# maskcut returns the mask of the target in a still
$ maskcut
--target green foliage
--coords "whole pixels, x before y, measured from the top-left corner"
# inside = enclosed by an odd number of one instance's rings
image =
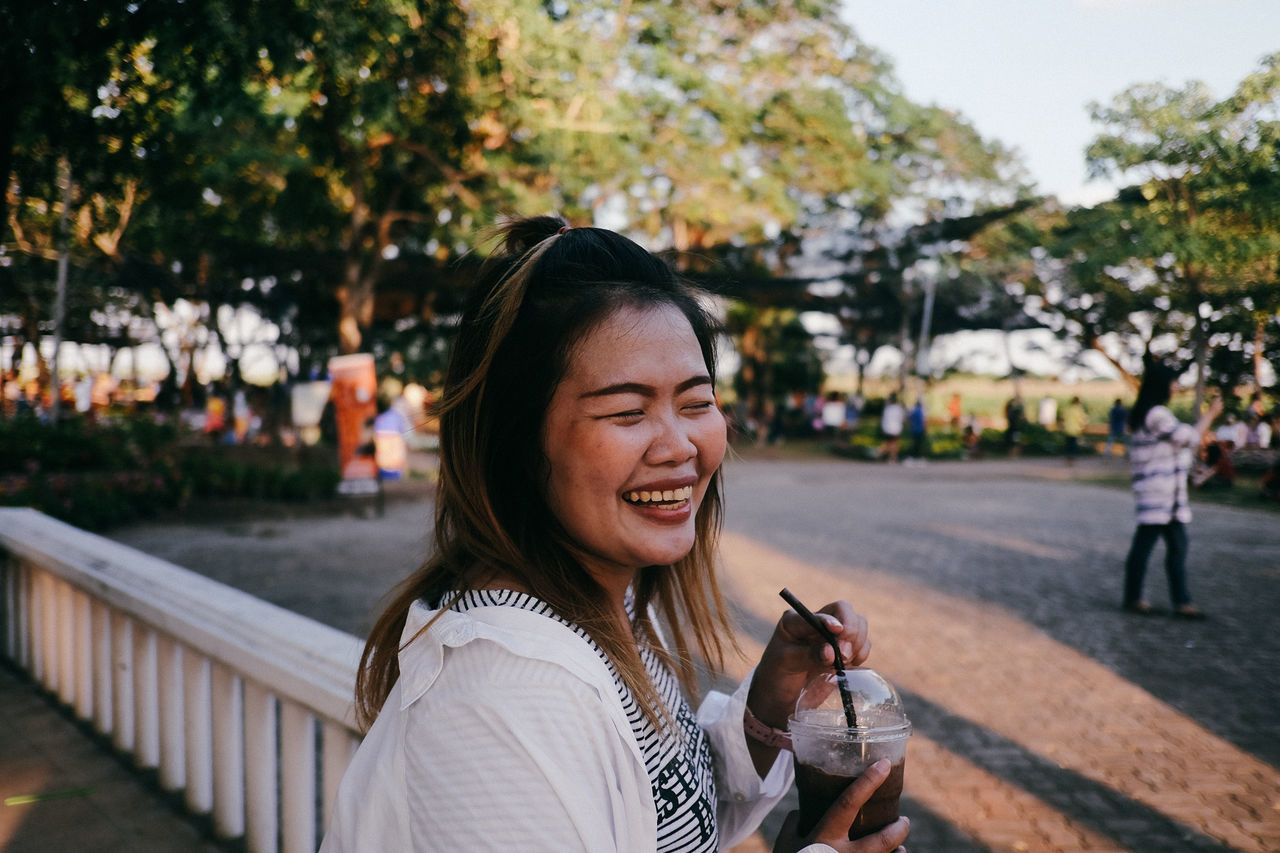
[[[299,449],[282,453],[278,448],[218,447],[186,444],[172,425],[155,423],[145,418],[114,420],[98,426],[76,418],[53,426],[28,418],[0,419],[0,506],[29,506],[85,529],[99,530],[177,508],[193,497],[243,497],[262,500],[307,501],[332,496],[340,478],[331,450]]]
[[[295,451],[283,457],[276,451],[261,452],[253,448],[229,447],[188,447],[184,451],[179,462],[183,480],[192,495],[200,497],[244,497],[263,500],[308,501],[332,496],[341,478],[331,451]]]
[[[965,450],[963,443],[960,438],[950,433],[934,436],[930,436],[927,447],[927,457],[933,459],[948,459],[952,460],[964,458]]]
[[[1135,182],[1110,202],[1067,214],[1051,245],[1057,264],[1041,268],[1059,286],[1047,289],[1048,308],[1065,320],[1065,330],[1086,347],[1105,351],[1104,340],[1114,349],[1128,339],[1201,366],[1196,398],[1201,400],[1206,381],[1233,387],[1248,373],[1260,380],[1259,364],[1280,354],[1280,280],[1276,264],[1280,254],[1280,182],[1274,166],[1280,156],[1280,53],[1263,59],[1257,72],[1244,79],[1232,96],[1215,103],[1204,85],[1192,82],[1181,88],[1145,83],[1121,93],[1108,105],[1093,105],[1093,117],[1104,128],[1088,150],[1091,172]],[[1114,352],[1116,360],[1134,365],[1137,353]]]
[[[68,472],[98,471],[117,472],[135,470],[157,459],[172,447],[177,437],[177,430],[170,425],[141,420],[114,422],[96,426],[80,418],[67,419],[57,424],[44,424],[31,416],[0,420],[0,475],[19,474],[35,471]]]
[[[967,200],[1007,190],[1008,157],[956,116],[903,98],[886,59],[860,41],[832,2],[569,4],[533,0],[426,3],[382,0],[265,4],[244,0],[208,0],[176,14],[155,0],[123,5],[86,0],[78,3],[9,4],[0,15],[5,111],[0,128],[0,151],[15,158],[0,169],[16,188],[17,226],[5,238],[6,253],[23,261],[0,265],[0,312],[21,315],[29,336],[41,329],[61,204],[51,167],[61,157],[71,166],[74,293],[122,293],[115,316],[149,318],[157,306],[187,297],[216,319],[220,306],[253,305],[282,330],[278,345],[302,352],[303,370],[339,348],[372,347],[368,337],[431,355],[442,338],[436,326],[457,307],[447,264],[475,247],[475,233],[503,212],[565,211],[577,224],[592,221],[605,210],[624,217],[633,233],[682,252],[678,262],[696,272],[735,252],[746,267],[778,273],[787,242],[836,213],[873,225],[910,197],[934,220],[966,212]],[[113,341],[140,334],[158,340],[157,329],[116,321]],[[193,340],[168,345],[174,368],[188,370]],[[393,290],[387,315],[375,311],[375,296]],[[227,348],[216,322],[205,319],[209,333]]]

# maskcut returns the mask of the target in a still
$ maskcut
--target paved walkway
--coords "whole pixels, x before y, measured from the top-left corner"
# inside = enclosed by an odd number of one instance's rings
[[[178,813],[141,775],[135,772],[47,701],[31,683],[0,663],[0,849],[6,853],[95,853],[102,851],[141,853],[215,853],[221,849],[206,840],[197,824]]]
[[[1280,851],[1280,703],[1280,514],[1197,505],[1191,545],[1191,589],[1212,618],[1202,624],[1176,621],[1164,614],[1143,618],[1117,612],[1121,565],[1132,528],[1128,491],[1079,482],[1058,463],[1016,462],[938,464],[917,468],[787,458],[735,460],[727,466],[726,588],[738,612],[746,656],[756,655],[783,606],[776,593],[784,585],[810,603],[846,596],[871,619],[875,648],[870,663],[898,684],[916,728],[909,752],[904,811],[913,820],[912,851]],[[210,519],[189,526],[143,525],[115,532],[113,537],[354,633],[366,631],[380,594],[421,560],[430,513],[406,483],[381,517]],[[116,807],[70,810],[93,794],[0,810],[0,850],[197,850],[190,828],[140,788],[116,799]],[[45,706],[32,689],[0,679],[0,726],[28,716],[36,732],[70,731],[26,738],[30,745],[14,751],[0,738],[0,787],[8,797],[11,761],[35,774],[19,793],[73,791],[97,785],[89,780],[102,758],[73,725]],[[170,847],[107,843],[120,826],[149,827],[148,838],[171,833]],[[1156,552],[1147,596],[1160,605],[1166,590]],[[740,853],[766,851],[777,816]],[[16,837],[6,849],[4,833],[20,812]],[[62,831],[75,822],[78,842]]]

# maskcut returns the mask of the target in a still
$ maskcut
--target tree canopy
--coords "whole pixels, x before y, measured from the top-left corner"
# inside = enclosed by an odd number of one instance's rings
[[[1259,383],[1262,362],[1280,355],[1280,277],[1280,56],[1270,56],[1226,98],[1216,102],[1202,84],[1191,82],[1178,89],[1154,83],[1134,86],[1091,112],[1103,129],[1087,151],[1092,172],[1134,182],[1112,200],[1091,208],[1070,211],[1055,231],[1052,250],[1059,263],[1047,265],[1047,302],[1084,346],[1103,350],[1132,340],[1141,349],[1156,348],[1197,367],[1197,403],[1208,381],[1233,389],[1247,372]],[[1134,354],[1120,351],[1108,354],[1118,366],[1135,363]]]
[[[218,0],[184,5],[181,16],[161,1],[52,0],[0,8],[1,169],[7,177],[0,251],[0,317],[20,344],[46,334],[62,216],[71,224],[68,337],[120,346],[151,339],[165,344],[175,373],[190,377],[195,339],[164,330],[179,299],[233,358],[238,350],[217,319],[250,305],[280,331],[275,346],[297,354],[299,373],[337,352],[402,350],[428,371],[436,363],[483,228],[505,213],[563,212],[574,223],[615,227],[671,254],[683,271],[739,303],[729,322],[743,351],[796,334],[798,311],[821,310],[840,319],[843,342],[867,353],[891,341],[909,352],[916,333],[1028,325],[1049,314],[1090,347],[1109,331],[1172,335],[1206,367],[1226,377],[1234,354],[1256,360],[1274,353],[1277,111],[1274,56],[1224,101],[1215,102],[1200,88],[1136,87],[1094,113],[1104,129],[1089,154],[1093,169],[1142,181],[1110,203],[1067,213],[1038,204],[1015,157],[950,110],[914,103],[902,93],[889,60],[861,40],[832,0],[667,3],[654,0],[442,0]]]

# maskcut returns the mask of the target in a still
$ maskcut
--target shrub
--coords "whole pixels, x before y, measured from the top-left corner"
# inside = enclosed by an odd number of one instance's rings
[[[119,419],[97,425],[76,417],[52,426],[27,417],[0,421],[0,506],[29,506],[85,529],[99,530],[182,505],[190,497],[244,497],[267,500],[311,500],[333,495],[340,478],[332,449],[189,445],[181,442],[177,427],[144,419]]]

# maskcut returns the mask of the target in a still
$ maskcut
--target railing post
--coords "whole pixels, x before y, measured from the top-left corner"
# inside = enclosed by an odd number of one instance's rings
[[[133,671],[133,620],[118,611],[113,611],[111,615],[112,642],[111,647],[114,659],[113,676],[113,708],[114,712],[113,743],[121,752],[131,753],[135,745]]]
[[[57,693],[61,701],[68,706],[75,706],[75,696],[74,628],[76,623],[74,610],[73,589],[66,581],[58,580],[56,584],[56,598],[57,606],[54,627],[56,638],[58,660],[57,675]]]
[[[113,659],[112,651],[113,647],[111,621],[112,616],[110,608],[102,602],[95,600],[91,602],[92,641],[93,645],[93,668],[94,722],[96,730],[103,735],[112,733],[114,695],[112,687]]]
[[[211,666],[209,658],[186,647],[183,652],[184,698],[186,725],[185,739],[186,777],[185,801],[189,810],[196,814],[207,814],[212,810],[213,794],[211,703]]]
[[[3,614],[4,636],[4,655],[22,665],[19,657],[19,633],[18,626],[20,610],[19,603],[19,569],[16,560],[7,554],[0,554],[0,575],[3,579],[3,593],[4,599]]]
[[[315,749],[316,745],[314,717],[302,707],[292,702],[281,702],[282,809],[283,853],[314,853],[316,846],[316,776]]]
[[[276,697],[266,688],[250,680],[244,681],[245,722],[246,845],[250,853],[276,853],[278,846],[279,823],[278,818],[279,805]]]
[[[157,664],[155,631],[141,623],[135,623],[133,632],[134,668],[134,718],[136,729],[134,751],[136,765],[142,768],[156,768],[159,763],[159,721],[156,668]]]
[[[183,664],[181,646],[168,634],[158,634],[157,639],[157,678],[159,714],[159,745],[160,749],[159,776],[161,787],[167,791],[178,791],[185,785],[185,774],[183,728]]]
[[[75,704],[77,716],[82,720],[88,721],[93,719],[94,705],[99,699],[93,688],[93,641],[90,597],[83,591],[76,588],[73,592],[74,628],[74,644]]]
[[[234,671],[216,660],[212,667],[212,679],[214,824],[216,835],[229,840],[240,836],[244,833],[244,752],[241,683]]]
[[[18,560],[10,558],[9,563],[12,571],[16,572],[18,607],[16,622],[18,637],[17,659],[21,665],[30,670],[33,666],[33,613],[32,571]]]
[[[40,579],[41,619],[40,624],[41,636],[40,641],[43,663],[41,682],[45,689],[55,693],[58,685],[58,666],[59,660],[56,625],[57,621],[56,590],[56,579],[46,572],[41,572]]]
[[[327,829],[332,820],[339,784],[354,754],[359,741],[345,727],[327,719],[322,726],[322,758],[321,775],[323,795],[322,800],[322,827]]]

